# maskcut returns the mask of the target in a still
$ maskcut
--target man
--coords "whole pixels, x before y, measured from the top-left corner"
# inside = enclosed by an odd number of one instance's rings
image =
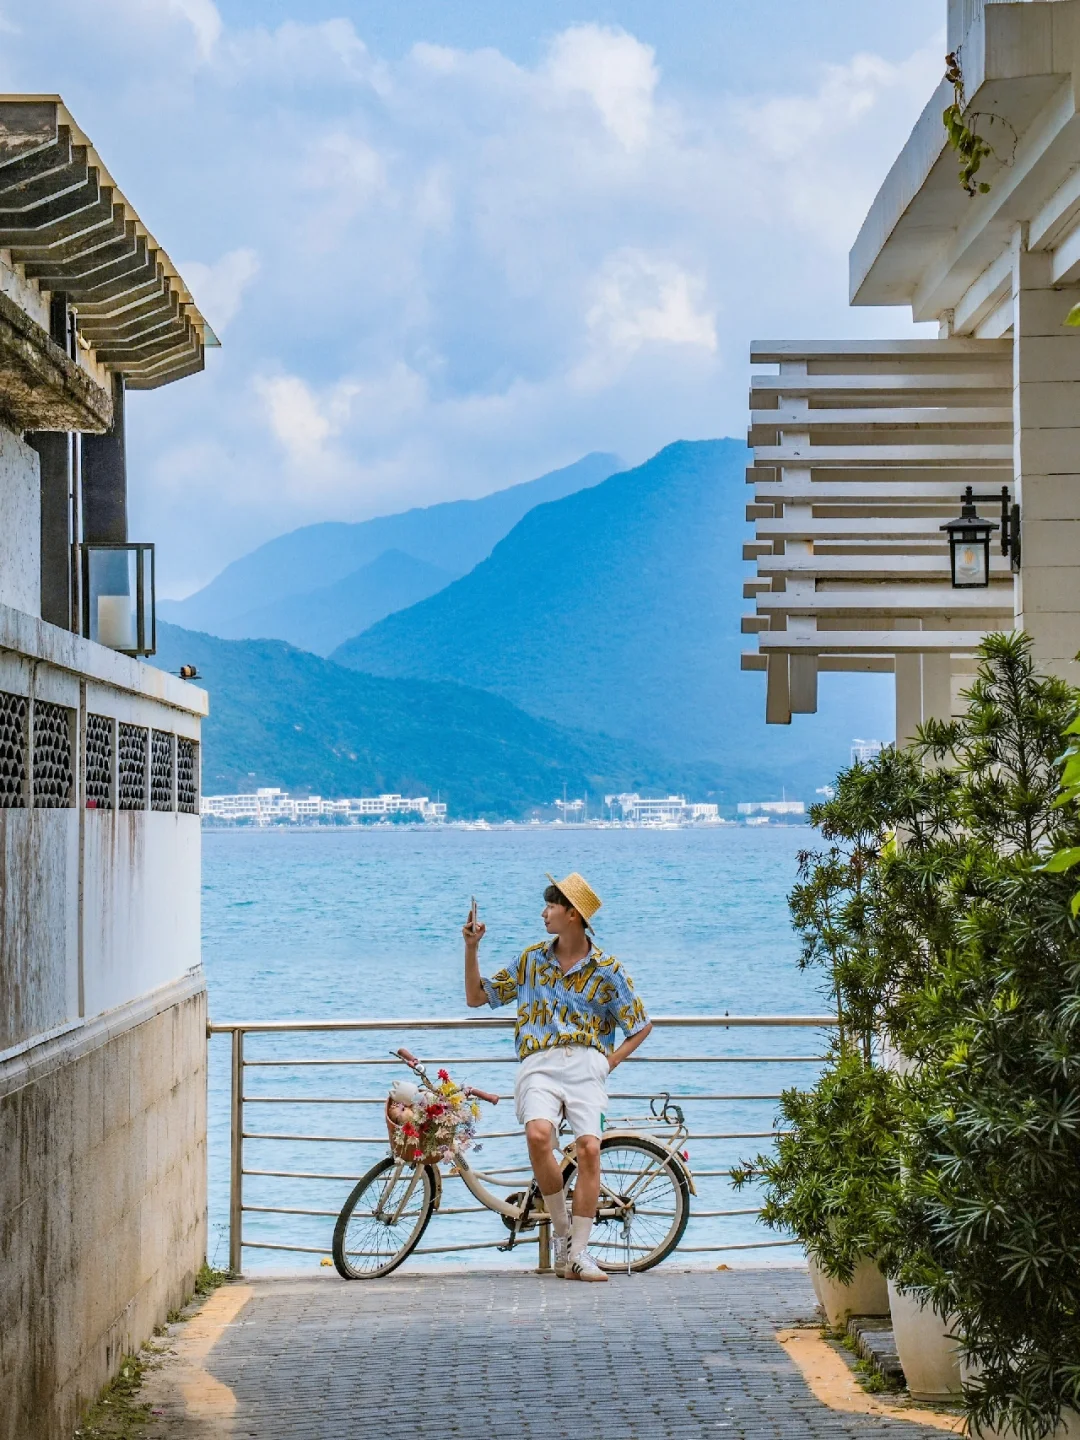
[[[516,1000],[515,1044],[520,1063],[515,1085],[515,1112],[524,1127],[533,1171],[555,1234],[555,1273],[562,1278],[596,1282],[609,1278],[586,1249],[600,1193],[600,1134],[609,1073],[639,1047],[653,1027],[626,971],[591,940],[591,919],[603,903],[580,874],[574,873],[557,882],[549,874],[542,919],[551,940],[527,947],[514,965],[488,979],[480,976],[479,946],[486,929],[472,914],[464,927],[466,999],[469,1007],[500,1006]],[[575,1134],[577,1167],[571,1219],[567,1212],[560,1164],[554,1153],[558,1126],[565,1116]],[[616,1049],[614,1044],[617,1025],[626,1037]]]

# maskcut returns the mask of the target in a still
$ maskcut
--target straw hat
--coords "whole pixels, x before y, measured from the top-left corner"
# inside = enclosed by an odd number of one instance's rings
[[[548,872],[546,877],[566,898],[581,916],[587,929],[591,929],[590,920],[601,907],[603,902],[584,878],[575,871],[559,881]]]

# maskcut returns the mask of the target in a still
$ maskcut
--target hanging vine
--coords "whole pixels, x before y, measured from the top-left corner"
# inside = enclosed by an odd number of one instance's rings
[[[966,100],[963,73],[958,51],[946,55],[945,79],[953,86],[954,102],[943,111],[943,121],[949,142],[960,159],[959,178],[961,186],[969,196],[988,193],[991,188],[990,182],[975,180],[984,161],[992,156],[1001,159],[993,145],[974,128],[979,120],[986,120],[988,124],[999,123],[1012,128],[1002,117],[978,112],[965,113]],[[1017,138],[1013,130],[1013,156],[1016,148]]]

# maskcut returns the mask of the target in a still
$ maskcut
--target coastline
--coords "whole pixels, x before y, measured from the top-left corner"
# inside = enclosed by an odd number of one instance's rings
[[[658,832],[663,831],[695,832],[738,829],[743,830],[783,830],[807,828],[808,820],[774,820],[750,822],[725,819],[701,823],[598,821],[474,821],[460,820],[435,822],[359,823],[326,823],[290,822],[263,824],[232,821],[209,820],[204,816],[202,823],[203,833],[223,834],[230,833],[342,833],[403,831],[407,832],[470,831],[512,832],[553,831],[592,831],[601,830]]]

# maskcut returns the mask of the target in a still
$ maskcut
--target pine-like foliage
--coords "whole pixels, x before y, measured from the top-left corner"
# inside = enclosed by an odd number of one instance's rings
[[[782,1095],[780,1110],[783,1127],[773,1151],[732,1169],[732,1183],[737,1190],[759,1177],[765,1182],[760,1222],[773,1229],[797,1234],[809,1255],[828,1276],[848,1284],[861,1261],[883,1255],[891,1240],[891,1216],[899,1181],[896,1159],[904,1105],[903,1091],[892,1071],[867,1064],[858,1050],[838,1049],[812,1091],[789,1089]]]
[[[840,1057],[810,1094],[783,1097],[790,1134],[736,1178],[765,1174],[765,1223],[790,1225],[830,1273],[845,1279],[861,1248],[949,1320],[973,1368],[964,1398],[973,1427],[996,1426],[1027,1440],[1051,1434],[1064,1409],[1080,1411],[1080,927],[1070,904],[1074,882],[1061,861],[1080,847],[1080,807],[1061,782],[1076,753],[1065,745],[1078,696],[1064,681],[1039,675],[1026,635],[988,636],[962,719],[927,725],[914,745],[842,773],[833,797],[811,814],[827,847],[804,855],[790,909],[803,941],[802,964],[820,969],[838,1012]],[[891,1053],[894,1075],[878,1080],[874,1068]]]
[[[1070,911],[1069,879],[1044,867],[1049,854],[1080,841],[1078,815],[1058,805],[1064,730],[1075,712],[1076,694],[1061,681],[1038,676],[1025,636],[988,638],[966,717],[951,725],[928,726],[923,749],[928,759],[949,765],[957,780],[953,814],[940,839],[911,869],[929,894],[940,885],[953,912],[954,942],[909,1008],[909,1040],[924,1062],[911,1086],[919,1092],[920,1110],[905,1140],[906,1181],[896,1253],[899,1279],[927,1293],[938,1313],[950,1316],[975,1372],[965,1397],[973,1425],[1007,1426],[1026,1440],[1052,1433],[1063,1406],[1080,1410],[1080,934]],[[945,852],[944,872],[937,867],[938,850]]]

